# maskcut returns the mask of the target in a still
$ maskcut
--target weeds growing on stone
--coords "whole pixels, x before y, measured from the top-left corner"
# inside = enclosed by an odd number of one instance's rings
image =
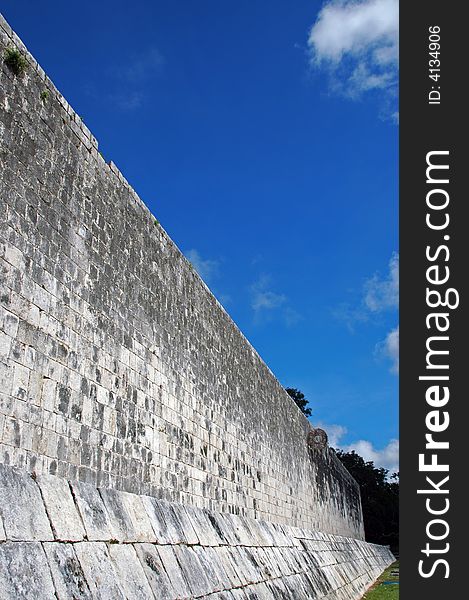
[[[7,48],[5,52],[4,61],[10,70],[17,76],[23,74],[27,67],[27,61],[23,55],[15,48]]]
[[[47,90],[43,90],[40,95],[42,102],[46,102],[49,97],[49,91]]]

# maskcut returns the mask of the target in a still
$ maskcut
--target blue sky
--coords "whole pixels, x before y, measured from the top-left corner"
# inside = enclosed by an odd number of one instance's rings
[[[380,465],[394,469],[397,459],[398,417],[398,383],[396,357],[398,345],[398,235],[397,0],[364,0],[360,2],[270,1],[181,0],[177,2],[141,0],[68,3],[3,0],[3,14],[98,139],[104,156],[114,161],[177,244],[189,258],[283,385],[302,389],[313,408],[312,423],[325,425],[334,444],[357,450]]]

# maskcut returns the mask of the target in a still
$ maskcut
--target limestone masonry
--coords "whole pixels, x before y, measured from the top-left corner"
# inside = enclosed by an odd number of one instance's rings
[[[359,488],[334,454],[315,434],[304,416],[113,163],[107,164],[99,153],[97,141],[0,16],[0,279],[0,599],[37,598],[357,598],[393,558],[387,549],[364,543]],[[5,49],[18,49],[27,60],[26,71],[16,74],[4,61]]]

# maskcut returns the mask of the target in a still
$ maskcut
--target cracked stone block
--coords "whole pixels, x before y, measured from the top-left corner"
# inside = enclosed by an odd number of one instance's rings
[[[175,594],[162,562],[156,546],[151,544],[144,543],[134,545],[138,557],[143,568],[152,591],[156,599],[161,600],[174,600]]]
[[[243,589],[234,589],[230,591],[234,600],[247,600],[247,597]]]
[[[38,477],[37,482],[40,488],[44,502],[56,539],[64,541],[80,541],[84,539],[85,535],[85,530],[79,513],[72,496],[68,482],[61,478],[49,475],[43,475]]]
[[[232,545],[238,545],[242,542],[240,539],[233,530],[233,529],[227,521],[224,514],[213,511],[208,511],[208,510],[203,512],[215,530],[220,540],[223,540],[223,544]]]
[[[266,553],[265,553],[263,548],[252,548],[251,550],[256,559],[256,561],[259,565],[260,572],[263,579],[269,579],[273,577],[273,570],[269,560]]]
[[[122,542],[129,542],[140,541],[135,537],[135,533],[131,518],[126,506],[123,501],[122,493],[116,490],[108,489],[100,489],[99,491],[108,515],[112,535],[112,539]]]
[[[281,579],[277,579],[270,581],[266,582],[266,585],[270,593],[272,598],[276,600],[289,600],[291,596],[288,590],[283,583]]]
[[[212,547],[206,547],[194,546],[193,550],[198,559],[209,582],[211,588],[213,592],[217,592],[223,590],[225,586],[223,584],[221,573],[221,566],[218,566],[216,560],[216,556]]]
[[[0,548],[0,596],[2,600],[50,600],[56,597],[53,583],[43,549],[39,542],[4,542]]]
[[[236,515],[227,514],[223,516],[225,517],[230,527],[236,534],[239,537],[241,545],[246,546],[250,546],[254,545],[255,539],[248,526],[243,518]]]
[[[50,542],[45,542],[43,545],[48,561],[58,598],[63,599],[69,599],[91,600],[92,596],[85,578],[85,574],[75,553],[73,544]]]
[[[225,590],[230,589],[233,587],[230,576],[227,572],[225,568],[224,562],[222,560],[220,554],[216,551],[220,548],[212,547],[205,547],[205,555],[210,564],[214,570],[220,582],[221,590]],[[203,549],[199,547],[194,547],[195,551],[199,548],[201,550]]]
[[[249,519],[248,524],[249,528],[253,533],[259,540],[261,546],[273,546],[275,543],[275,536],[273,523],[269,523],[266,521],[254,521],[251,519]]]
[[[96,488],[88,484],[77,482],[71,484],[74,497],[80,513],[87,534],[88,540],[104,541],[108,541],[112,539],[109,517],[99,492]]]
[[[45,541],[54,540],[50,524],[38,486],[28,473],[0,464],[0,516],[2,517],[6,538],[10,540],[31,541],[36,540]]]
[[[185,508],[187,513],[190,518],[192,525],[201,545],[206,546],[215,546],[224,545],[227,543],[225,539],[219,535],[207,516],[207,514],[201,509],[191,506],[186,506]]]
[[[238,547],[229,548],[230,553],[232,557],[232,563],[237,571],[242,582],[251,584],[257,582],[258,580],[257,572],[250,563],[246,556],[244,552],[245,548]]]
[[[116,572],[118,575],[119,581],[126,598],[134,600],[154,600],[154,595],[151,589],[144,571],[133,546],[129,544],[109,544],[108,550]]]
[[[265,583],[261,582],[250,587],[250,592],[252,592],[257,600],[272,600],[272,595],[269,589]]]
[[[241,579],[236,571],[233,566],[232,561],[233,560],[228,548],[226,547],[220,547],[212,549],[218,558],[221,563],[223,567],[224,572],[228,578],[231,585],[226,586],[230,588],[234,587],[238,587],[242,585]]]
[[[156,543],[156,536],[151,523],[144,506],[141,496],[140,496],[126,492],[121,492],[123,502],[127,509],[133,529],[134,540],[140,542],[147,542]]]
[[[191,595],[191,591],[185,578],[175,554],[172,546],[167,545],[165,546],[158,546],[158,552],[177,598],[189,598]]]
[[[212,587],[205,573],[201,564],[192,548],[184,546],[174,546],[174,551],[186,579],[194,597],[206,595],[215,591]]]
[[[172,531],[170,529],[170,524],[165,519],[158,500],[156,498],[149,496],[143,496],[141,497],[143,505],[150,520],[158,544],[172,544],[176,538]]]
[[[110,518],[111,527],[114,539],[127,542],[156,542],[157,539],[150,520],[148,516],[143,503],[141,497],[135,494],[108,489],[100,489],[100,493]]]
[[[174,515],[176,523],[177,523],[178,531],[182,532],[182,536],[184,537],[184,543],[190,545],[199,544],[199,540],[195,531],[193,527],[192,522],[189,516],[186,511],[186,507],[184,505],[175,503],[171,503],[170,507],[171,511]]]
[[[289,592],[291,597],[298,598],[298,600],[308,600],[311,598],[323,598],[325,594],[321,593],[318,594],[314,589],[310,588],[310,592],[308,593],[304,585],[303,580],[301,575],[294,575],[287,577],[283,578],[283,582],[285,586]]]
[[[118,578],[114,569],[105,543],[101,542],[79,542],[74,545],[75,552],[82,568],[87,582],[93,598],[97,600],[125,600],[126,597],[118,582]]]
[[[192,520],[189,520],[185,512],[185,517],[181,517],[182,511],[178,509],[174,509],[171,503],[148,496],[142,496],[142,500],[159,544],[179,544],[198,543],[198,538],[192,526]],[[187,525],[187,531],[184,529]]]

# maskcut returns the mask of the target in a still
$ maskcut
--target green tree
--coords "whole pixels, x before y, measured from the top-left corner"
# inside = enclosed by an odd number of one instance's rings
[[[303,413],[308,417],[312,414],[311,408],[308,407],[309,402],[301,391],[295,388],[285,388],[286,391],[294,401]]]
[[[365,532],[365,538],[369,542],[385,545],[390,545],[393,551],[398,551],[399,541],[399,485],[398,472],[388,478],[389,470],[375,467],[373,461],[366,461],[354,451],[346,452],[337,449],[335,453],[360,486]]]

